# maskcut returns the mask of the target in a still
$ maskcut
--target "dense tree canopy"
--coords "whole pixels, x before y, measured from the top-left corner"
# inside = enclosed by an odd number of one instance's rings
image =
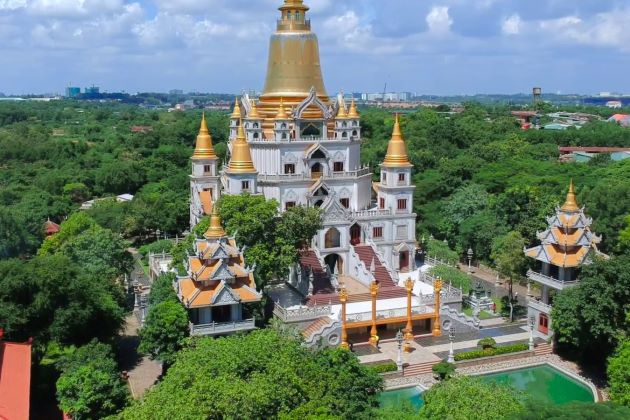
[[[553,326],[557,342],[566,348],[576,352],[592,361],[606,358],[614,349],[621,333],[630,334],[630,324],[626,314],[630,311],[630,256],[618,256],[608,260],[600,259],[595,261],[592,265],[583,267],[579,277],[580,282],[577,286],[564,290],[555,298],[552,311]]]
[[[609,358],[607,371],[608,379],[610,386],[610,397],[612,401],[630,407],[630,338],[624,338],[619,345],[615,354]]]
[[[181,351],[162,382],[148,392],[144,399],[136,402],[119,416],[124,419],[183,418],[291,418],[306,417],[357,419],[364,418],[377,404],[376,394],[381,388],[381,379],[377,374],[360,365],[352,353],[342,350],[325,350],[314,352],[303,347],[299,341],[281,335],[272,328],[253,332],[245,336],[234,336],[216,339],[208,338],[196,340],[190,347]]]

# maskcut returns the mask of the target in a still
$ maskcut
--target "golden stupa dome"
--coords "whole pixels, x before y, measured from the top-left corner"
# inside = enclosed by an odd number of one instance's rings
[[[238,98],[235,98],[235,103],[233,111],[230,118],[233,119],[241,119],[242,117],[242,115],[240,105]]]
[[[360,118],[360,114],[358,112],[354,98],[351,103],[350,109],[348,113],[347,117],[352,119],[356,119]]]
[[[574,187],[573,180],[571,180],[568,193],[564,204],[562,205],[561,210],[567,212],[576,212],[580,209],[577,201]]]
[[[281,100],[277,115],[275,117],[276,120],[286,120],[290,119],[289,115],[288,115],[284,106],[284,102],[282,98]]]
[[[197,137],[195,150],[193,155],[193,159],[216,159],[217,157],[213,147],[212,140],[211,136],[208,129],[204,113],[202,116],[201,126]]]
[[[391,139],[388,145],[387,153],[382,166],[391,167],[407,167],[412,166],[408,158],[407,150],[401,130],[399,115],[396,114],[395,122]]]
[[[233,141],[231,158],[228,164],[227,173],[256,173],[256,170],[253,164],[250,147],[246,139],[242,121],[241,121],[238,128],[237,138]]]
[[[346,112],[345,104],[342,102],[339,103],[339,108],[336,117],[336,119],[347,119],[348,117],[347,110]]]
[[[249,113],[247,117],[249,119],[260,119],[261,117],[258,111],[255,98],[254,99],[250,101],[251,105],[251,108]]]
[[[210,219],[210,224],[203,236],[207,239],[216,239],[221,238],[227,236],[222,226],[221,218],[218,211],[218,207],[215,202],[213,206],[212,213]]]

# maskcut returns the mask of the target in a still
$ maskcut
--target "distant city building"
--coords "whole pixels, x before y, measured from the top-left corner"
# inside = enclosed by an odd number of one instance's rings
[[[555,214],[547,219],[548,229],[537,235],[541,245],[525,250],[525,254],[536,261],[534,269],[528,271],[527,276],[529,282],[537,283],[541,289],[541,295],[540,299],[529,298],[528,303],[528,314],[535,319],[535,324],[538,332],[543,335],[549,337],[553,335],[552,319],[550,317],[554,298],[557,293],[578,284],[578,277],[582,266],[590,264],[596,256],[608,258],[598,250],[597,246],[602,239],[590,230],[592,219],[586,216],[583,208],[578,207],[573,182],[571,182],[565,203],[561,207],[557,207]]]
[[[169,93],[171,95],[183,95],[185,91],[177,89],[172,89],[174,90],[170,90]]]
[[[538,87],[534,87],[533,90],[533,102],[536,103],[540,102],[542,98],[542,88]]]
[[[100,93],[100,88],[94,85],[90,87],[86,87],[84,91],[85,95],[99,95]]]
[[[609,108],[616,109],[622,108],[622,102],[617,100],[612,100],[614,101],[610,101],[606,102],[606,106]]]
[[[405,102],[410,100],[414,96],[409,92],[400,92],[396,93],[365,93],[361,94],[361,100],[371,102],[377,101],[394,102]]]
[[[66,92],[65,96],[68,98],[74,98],[78,97],[81,93],[81,91],[80,87],[74,87],[70,86],[66,88]]]

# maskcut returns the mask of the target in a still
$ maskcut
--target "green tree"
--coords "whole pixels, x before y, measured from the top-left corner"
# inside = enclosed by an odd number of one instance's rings
[[[89,188],[84,184],[80,182],[67,183],[69,184],[64,185],[62,192],[63,196],[75,203],[81,203],[85,201],[89,198],[90,194]]]
[[[496,265],[497,271],[503,276],[507,278],[509,287],[508,296],[511,307],[514,303],[513,284],[514,280],[520,278],[523,274],[526,268],[527,261],[524,252],[525,244],[525,240],[519,232],[512,231],[503,236],[496,238],[492,245],[492,257]],[[511,309],[510,314],[510,321],[513,321],[513,312]]]
[[[528,399],[525,411],[515,418],[522,420],[590,420],[594,419],[603,420],[620,420],[630,418],[630,408],[609,402],[600,403],[586,402],[572,402],[567,404],[557,405]]]
[[[556,339],[561,348],[574,352],[592,362],[603,362],[614,350],[621,334],[630,334],[630,323],[626,315],[630,306],[630,256],[623,255],[606,260],[598,258],[593,264],[583,267],[579,277],[579,285],[560,292],[555,298],[551,315]]]
[[[189,333],[188,314],[180,302],[169,299],[151,306],[144,325],[140,331],[140,342],[139,351],[148,355],[153,359],[159,359],[169,367],[174,361],[178,351],[182,348]]]
[[[179,302],[179,300],[173,286],[176,278],[175,273],[162,273],[153,283],[149,295],[149,305],[155,305],[165,301],[170,301]]]
[[[28,251],[34,240],[25,228],[20,217],[15,214],[9,209],[0,207],[0,259],[17,257]]]
[[[282,213],[278,226],[278,230],[277,234],[283,239],[285,243],[290,244],[296,249],[309,246],[312,239],[322,227],[322,213],[321,209],[312,207],[296,206]]]
[[[607,374],[610,387],[610,397],[612,401],[628,407],[630,407],[630,339],[626,338],[620,342],[615,354],[608,360]]]
[[[121,379],[110,347],[104,344],[93,341],[61,359],[58,364],[61,374],[56,384],[59,407],[66,413],[70,414],[74,420],[102,418],[117,413],[128,403],[129,397],[128,389]]]
[[[435,385],[423,395],[425,404],[421,410],[420,414],[428,419],[437,419],[467,420],[471,419],[488,420],[516,418],[523,410],[523,403],[518,393],[511,389],[495,383],[482,383],[479,379],[467,376],[459,376]]]
[[[314,351],[304,348],[300,342],[270,329],[255,331],[246,335],[215,339],[207,338],[196,340],[193,345],[181,351],[161,383],[151,389],[141,401],[137,401],[122,413],[120,418],[128,419],[175,418],[338,418],[357,419],[366,418],[378,404],[377,395],[381,389],[382,380],[378,375],[360,364],[353,354],[344,350],[328,350]],[[190,399],[194,394],[194,404]]]
[[[619,247],[620,251],[626,253],[630,253],[630,215],[626,217],[626,227],[620,232],[619,237]]]

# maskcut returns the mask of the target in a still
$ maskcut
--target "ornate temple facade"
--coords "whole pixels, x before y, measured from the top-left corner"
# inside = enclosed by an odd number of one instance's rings
[[[212,211],[209,227],[202,238],[195,241],[195,255],[189,256],[185,266],[189,275],[177,278],[176,290],[180,300],[189,311],[191,335],[221,335],[241,331],[251,330],[255,328],[255,319],[250,315],[248,304],[260,302],[263,296],[256,290],[252,268],[246,267],[242,252],[237,246],[234,239],[227,236],[222,227],[216,206]]]
[[[355,102],[347,104],[341,95],[334,101],[329,98],[325,88],[320,65],[318,41],[306,16],[308,9],[301,0],[285,0],[275,34],[271,35],[267,76],[262,95],[258,100],[245,95],[236,101],[230,122],[230,161],[219,175],[217,171],[217,159],[210,147],[199,147],[199,142],[206,140],[205,133],[199,133],[198,150],[193,157],[193,174],[191,178],[191,226],[195,225],[204,214],[208,214],[212,202],[217,200],[220,188],[227,194],[262,194],[269,199],[275,199],[283,211],[296,205],[322,207],[324,214],[324,227],[313,241],[313,247],[331,271],[344,275],[355,275],[352,260],[352,247],[361,244],[371,246],[382,258],[385,264],[393,271],[409,271],[414,269],[416,215],[412,211],[414,187],[411,182],[412,168],[397,119],[385,162],[381,164],[381,181],[373,183],[371,169],[361,164],[360,147],[362,141],[360,117]]]
[[[548,229],[537,235],[542,244],[525,250],[525,254],[536,261],[536,267],[527,273],[528,280],[540,286],[541,292],[540,299],[529,299],[528,306],[528,315],[533,318],[537,331],[543,335],[549,336],[553,334],[550,316],[554,296],[559,291],[577,284],[581,266],[590,264],[595,256],[608,257],[597,249],[597,245],[601,242],[601,238],[589,230],[593,220],[586,216],[583,208],[578,207],[573,182],[571,182],[565,203],[556,209],[556,213],[547,219]]]

